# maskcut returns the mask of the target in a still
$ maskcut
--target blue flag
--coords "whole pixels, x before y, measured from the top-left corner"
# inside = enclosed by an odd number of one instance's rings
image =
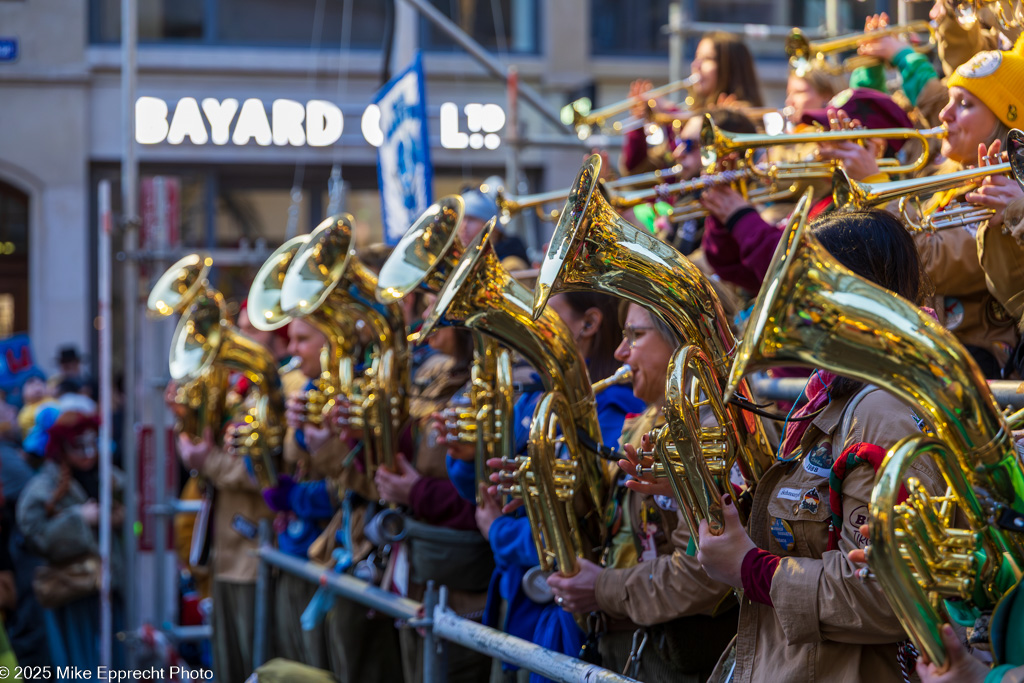
[[[389,81],[376,95],[374,101],[380,109],[380,126],[384,139],[378,150],[378,172],[381,197],[384,238],[388,244],[396,244],[408,229],[432,203],[432,167],[430,159],[427,111],[421,53],[417,52],[412,64]]]

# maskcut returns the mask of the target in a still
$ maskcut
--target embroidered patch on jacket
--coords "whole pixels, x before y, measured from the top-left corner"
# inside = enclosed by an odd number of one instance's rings
[[[248,539],[256,539],[258,532],[258,526],[252,521],[239,514],[235,514],[232,519],[231,524],[231,528],[244,537]]]
[[[861,526],[868,523],[870,519],[868,506],[862,505],[853,509],[848,516],[848,522],[854,530],[853,536],[856,543],[859,547],[865,547],[869,544],[869,540],[859,532]]]
[[[926,422],[913,411],[911,411],[910,414],[912,418],[921,432],[927,435],[934,435],[933,431]]]
[[[778,492],[777,497],[781,499],[793,501],[797,501],[801,499],[801,490],[797,488],[783,487]]]
[[[669,511],[678,511],[678,506],[676,501],[673,496],[655,495],[654,500],[655,504],[661,509]]]
[[[999,51],[984,51],[976,54],[969,60],[957,68],[958,75],[965,78],[982,78],[994,74],[1001,64],[1003,54]]]
[[[832,454],[832,444],[826,441],[819,444],[813,448],[804,459],[803,464],[804,469],[809,473],[824,478],[828,478],[834,461]]]
[[[780,518],[775,518],[771,524],[770,531],[772,535],[780,545],[784,551],[788,552],[792,551],[795,546],[795,540],[792,529],[789,523]]]
[[[1016,322],[1013,317],[994,297],[987,300],[985,308],[986,317],[989,323],[995,326],[1007,326]]]
[[[813,487],[804,493],[800,506],[800,510],[805,510],[813,514],[817,513],[820,503],[820,496],[816,487]]]
[[[953,330],[957,329],[962,323],[964,319],[964,308],[960,300],[954,297],[944,297],[945,325],[946,329]]]

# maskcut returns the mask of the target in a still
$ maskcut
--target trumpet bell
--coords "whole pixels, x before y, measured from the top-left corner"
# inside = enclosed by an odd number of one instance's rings
[[[280,305],[286,314],[294,316],[305,316],[319,308],[335,288],[348,268],[354,252],[352,245],[352,215],[341,214],[326,219],[310,234],[307,242],[300,247],[287,271],[281,286]]]
[[[436,294],[455,268],[465,249],[458,235],[459,229],[464,219],[465,203],[460,195],[447,195],[428,208],[406,233],[396,246],[378,274],[376,297],[382,304],[398,302],[420,286]]]
[[[250,321],[256,329],[267,331],[277,330],[290,322],[291,317],[285,313],[281,305],[281,290],[286,273],[299,249],[309,240],[309,235],[300,235],[287,241],[276,250],[271,255],[258,271],[251,286],[248,297],[248,312]]]
[[[212,265],[212,259],[194,253],[184,257],[171,266],[158,280],[151,291],[147,301],[147,307],[150,312],[164,317],[183,312],[201,291],[205,284]]]

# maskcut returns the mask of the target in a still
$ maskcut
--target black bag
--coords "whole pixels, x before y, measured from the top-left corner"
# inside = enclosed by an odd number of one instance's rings
[[[427,524],[407,518],[405,522],[406,535],[405,542],[409,544],[410,580],[425,585],[429,579],[455,590],[471,592],[483,592],[487,590],[495,566],[490,545],[478,531],[450,529]]]
[[[715,616],[697,615],[684,617],[650,627],[654,641],[659,647],[664,658],[686,674],[699,674],[701,680],[707,680],[721,656],[737,632],[738,627],[739,605],[733,602],[733,606]]]

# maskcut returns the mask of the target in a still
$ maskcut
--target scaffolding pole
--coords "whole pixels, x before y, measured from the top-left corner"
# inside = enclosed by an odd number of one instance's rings
[[[139,273],[137,263],[129,259],[125,262],[123,291],[124,351],[124,430],[122,436],[122,463],[127,483],[124,490],[125,516],[123,526],[125,561],[125,587],[124,596],[125,629],[130,632],[137,628],[136,564],[137,560],[135,527],[137,510],[136,493],[137,478],[136,443],[136,406],[140,397],[137,384],[136,353],[138,281]],[[132,254],[137,246],[138,209],[138,164],[136,155],[134,106],[137,76],[137,0],[121,0],[121,82],[122,142],[121,179],[123,249],[126,254]],[[128,667],[134,666],[134,648],[128,648]]]

